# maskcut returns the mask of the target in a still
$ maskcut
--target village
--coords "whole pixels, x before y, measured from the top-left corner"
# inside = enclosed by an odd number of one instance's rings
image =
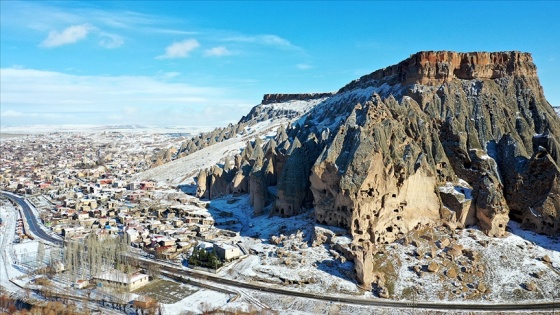
[[[50,234],[61,239],[67,244],[74,241],[83,242],[93,234],[99,239],[122,237],[140,256],[187,264],[189,252],[196,246],[217,257],[220,261],[213,265],[214,269],[247,254],[247,250],[235,242],[240,232],[219,228],[237,223],[230,213],[218,213],[214,219],[208,204],[186,194],[177,187],[170,187],[151,181],[137,181],[132,179],[133,174],[162,163],[176,153],[185,136],[158,134],[136,134],[113,132],[91,134],[63,133],[23,136],[1,141],[0,176],[0,190],[23,196],[37,209],[37,215]],[[87,281],[78,278],[74,284],[77,289],[93,283],[103,283],[133,291],[148,283],[148,275],[139,271],[122,277],[119,270],[107,270]],[[14,258],[16,263],[27,263],[38,260],[36,246],[34,250],[17,251],[17,244],[28,242],[35,237],[25,229],[19,217],[14,242]],[[59,259],[51,262],[56,270],[63,271],[63,254],[58,254]],[[197,267],[191,262],[191,267],[212,272],[201,260]]]

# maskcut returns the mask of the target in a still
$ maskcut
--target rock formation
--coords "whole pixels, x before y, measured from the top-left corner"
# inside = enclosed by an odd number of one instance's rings
[[[349,84],[338,93],[347,92],[370,85],[380,87],[401,86],[400,92],[384,96],[374,94],[370,101],[351,110],[335,136],[312,168],[311,183],[318,222],[348,227],[357,244],[392,241],[419,224],[444,222],[454,227],[477,223],[488,235],[503,236],[511,212],[514,219],[522,220],[523,226],[541,233],[560,234],[559,182],[558,178],[560,121],[545,98],[530,54],[516,52],[484,53],[421,52],[396,65],[373,73]],[[362,271],[369,255],[367,246],[361,245],[356,254],[358,279],[367,287],[372,275]],[[459,186],[459,181],[464,182],[470,198],[452,199],[460,194],[439,193],[444,185]]]
[[[265,94],[261,103],[262,104],[270,104],[298,100],[303,100],[307,101],[309,100],[316,99],[327,98],[333,95],[335,93],[305,93],[303,94]]]
[[[376,244],[392,242],[421,225],[446,225],[454,229],[476,224],[489,236],[503,236],[509,219],[522,222],[522,227],[553,236],[560,234],[560,119],[546,99],[530,54],[518,52],[487,52],[461,53],[442,51],[418,52],[396,65],[376,71],[350,83],[334,94],[286,95],[266,95],[261,103],[239,122],[248,125],[258,119],[269,119],[278,114],[290,117],[285,105],[275,107],[276,102],[309,100],[313,107],[309,112],[287,128],[279,128],[274,142],[249,144],[242,154],[235,158],[238,173],[231,180],[232,192],[250,192],[256,213],[261,213],[268,201],[267,186],[277,185],[277,192],[269,214],[284,216],[296,215],[304,208],[314,207],[317,223],[347,228],[353,238],[351,249],[359,282],[368,289],[373,281],[372,260],[376,252]],[[211,170],[204,180],[201,172],[198,195],[211,197],[223,189],[217,170]]]

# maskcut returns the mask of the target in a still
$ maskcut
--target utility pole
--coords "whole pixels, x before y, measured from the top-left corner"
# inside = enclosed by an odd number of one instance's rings
[[[416,307],[416,299],[417,289],[416,286],[414,291],[413,298],[413,307]]]

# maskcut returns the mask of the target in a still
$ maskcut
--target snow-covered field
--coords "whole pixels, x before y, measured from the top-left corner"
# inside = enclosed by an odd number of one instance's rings
[[[18,218],[18,213],[10,203],[0,201],[0,218],[2,218],[3,223],[0,229],[0,285],[4,287],[11,292],[18,292],[21,290],[9,280],[25,275],[25,273],[20,269],[14,267],[14,259],[12,256],[13,250],[12,243],[14,239],[16,219]]]
[[[153,134],[166,133],[184,133],[195,134],[212,130],[215,127],[209,126],[154,126],[132,125],[80,125],[64,124],[62,125],[40,125],[18,126],[3,126],[0,130],[1,134],[41,134],[57,132],[79,133],[88,132],[102,132],[106,131],[111,132],[136,133],[149,133]]]
[[[204,312],[223,308],[228,303],[230,296],[226,294],[205,289],[201,289],[184,299],[172,304],[163,304],[162,306],[163,314],[168,315],[173,315],[190,312],[195,314],[199,314]]]

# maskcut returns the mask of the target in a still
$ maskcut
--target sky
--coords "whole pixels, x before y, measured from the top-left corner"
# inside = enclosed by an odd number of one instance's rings
[[[360,76],[397,63],[421,50],[486,51],[518,50],[532,53],[547,98],[554,107],[560,105],[560,2],[517,1],[505,2],[437,2],[315,1],[305,2],[133,1],[17,1],[1,0],[0,5],[0,126],[52,125],[69,124],[115,125],[130,124],[166,126],[222,126],[236,122],[268,93],[299,93],[335,91]]]

